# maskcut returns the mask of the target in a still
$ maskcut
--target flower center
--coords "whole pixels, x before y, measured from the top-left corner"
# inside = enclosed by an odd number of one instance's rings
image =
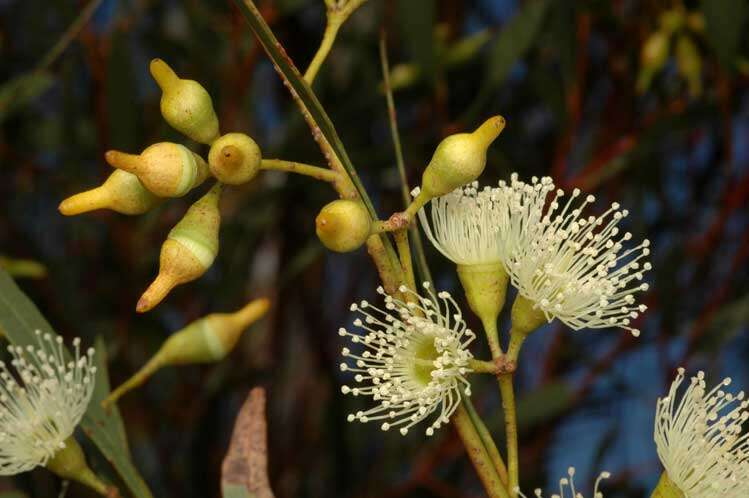
[[[411,360],[412,362],[410,366],[412,379],[420,385],[427,386],[432,380],[432,373],[435,369],[434,362],[440,355],[435,345],[435,337],[424,336],[410,346],[411,354]]]

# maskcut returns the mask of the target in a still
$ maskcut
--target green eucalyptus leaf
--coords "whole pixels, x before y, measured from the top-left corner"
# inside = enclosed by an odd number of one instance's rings
[[[131,461],[123,421],[116,407],[107,413],[100,407],[101,400],[110,392],[106,362],[105,343],[99,338],[96,343],[97,352],[95,359],[97,370],[96,384],[90,405],[81,423],[81,427],[119,474],[135,498],[152,498],[152,494]],[[6,272],[0,268],[0,327],[9,341],[14,344],[24,346],[36,343],[35,331],[39,330],[45,334],[57,335],[51,326],[28,297],[22,292]]]

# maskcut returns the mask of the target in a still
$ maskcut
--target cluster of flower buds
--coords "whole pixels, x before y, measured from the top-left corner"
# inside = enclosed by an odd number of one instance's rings
[[[150,64],[151,73],[162,92],[160,107],[164,119],[176,130],[198,143],[210,145],[208,161],[182,144],[162,142],[151,145],[138,154],[110,150],[105,155],[105,161],[115,169],[101,186],[69,197],[60,204],[59,211],[68,217],[100,209],[109,209],[123,214],[134,215],[144,214],[167,198],[175,198],[185,196],[205,182],[211,175],[217,180],[216,184],[189,208],[185,215],[170,232],[161,249],[159,274],[139,300],[135,311],[145,312],[157,305],[175,286],[197,279],[207,271],[218,253],[218,236],[220,224],[219,202],[223,184],[238,185],[252,180],[259,171],[262,158],[260,148],[249,136],[241,133],[220,134],[219,123],[210,95],[199,82],[180,78],[163,60],[155,59]]]
[[[674,52],[678,73],[686,81],[689,93],[693,97],[699,97],[702,92],[702,60],[695,40],[705,32],[705,22],[703,14],[698,12],[688,13],[681,4],[662,13],[660,17],[658,29],[650,35],[642,45],[640,59],[640,69],[637,82],[637,91],[642,94],[648,90],[654,77],[663,70],[669,59],[672,42],[675,38],[675,45]]]

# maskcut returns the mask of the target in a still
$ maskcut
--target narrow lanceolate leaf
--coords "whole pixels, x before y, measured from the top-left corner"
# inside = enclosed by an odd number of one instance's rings
[[[550,4],[549,0],[530,0],[524,3],[523,8],[501,29],[488,54],[488,66],[487,73],[477,96],[467,112],[464,120],[471,121],[474,115],[479,112],[498,85],[504,82],[509,75],[513,67],[529,50],[533,45],[539,34],[547,9]]]
[[[223,498],[274,498],[268,479],[267,426],[265,411],[265,391],[261,388],[253,388],[242,407],[236,420],[229,448],[222,465],[222,474],[221,481]]]
[[[96,344],[96,357],[97,375],[94,393],[88,410],[81,423],[81,427],[119,474],[135,498],[153,498],[151,493],[131,460],[126,440],[126,435],[123,422],[118,411],[114,409],[109,413],[105,413],[99,404],[110,391],[106,363],[106,353],[103,341],[98,340]],[[18,287],[5,271],[0,268],[0,328],[11,343],[22,346],[36,343],[35,330],[57,336],[51,326],[31,301]]]

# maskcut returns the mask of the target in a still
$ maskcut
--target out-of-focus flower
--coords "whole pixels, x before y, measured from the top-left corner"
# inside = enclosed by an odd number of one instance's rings
[[[424,288],[428,297],[423,297],[404,287],[400,288],[408,303],[387,295],[381,286],[377,292],[384,296],[385,310],[380,309],[365,301],[352,305],[350,309],[362,315],[353,322],[364,334],[352,333],[343,328],[339,329],[339,335],[349,338],[353,344],[361,345],[363,352],[355,353],[345,346],[342,350],[343,362],[340,366],[341,371],[354,373],[356,386],[342,385],[342,393],[357,396],[369,396],[378,404],[372,409],[349,414],[348,421],[382,421],[382,431],[397,427],[404,436],[411,427],[428,417],[436,415],[426,430],[426,435],[432,435],[437,428],[446,423],[461,401],[461,395],[470,395],[470,386],[464,375],[470,371],[468,364],[472,356],[467,348],[476,335],[467,328],[459,308],[448,292],[441,292],[436,295],[425,282]]]
[[[665,498],[744,498],[749,496],[749,433],[742,434],[742,426],[749,418],[749,403],[746,399],[743,391],[733,394],[723,390],[732,383],[730,378],[725,379],[711,390],[707,390],[704,372],[698,372],[679,399],[677,393],[685,378],[685,370],[680,368],[667,396],[657,401],[654,437],[659,457],[665,469],[664,473],[653,495]]]
[[[93,364],[94,349],[90,348],[85,355],[80,355],[80,338],[73,341],[75,356],[68,361],[63,354],[62,337],[53,338],[48,334],[43,335],[37,330],[37,346],[9,346],[8,350],[13,357],[10,369],[4,362],[0,362],[0,475],[13,475],[44,465],[66,446],[65,442],[73,433],[88,407],[93,391],[96,368]]]
[[[551,494],[551,498],[561,498],[566,496],[565,491],[569,489],[570,493],[570,498],[584,498],[583,494],[577,491],[574,483],[575,467],[569,467],[568,472],[568,477],[561,478],[559,482],[559,494]],[[599,490],[600,483],[604,480],[610,478],[610,473],[605,471],[600,473],[595,482],[592,498],[602,498],[605,496]],[[543,498],[543,494],[542,489],[538,488],[534,490],[534,496],[537,498]],[[515,490],[521,498],[529,498],[518,489]]]

